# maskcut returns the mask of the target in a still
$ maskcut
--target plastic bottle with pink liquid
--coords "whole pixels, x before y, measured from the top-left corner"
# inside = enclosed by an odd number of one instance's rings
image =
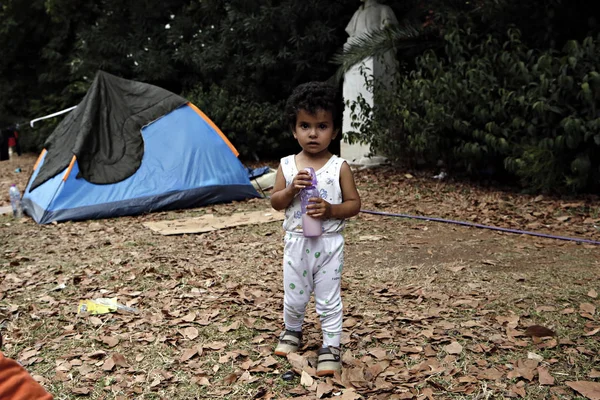
[[[311,185],[304,188],[300,193],[302,217],[302,226],[304,237],[319,237],[322,233],[322,227],[321,220],[313,218],[307,214],[307,206],[310,204],[309,199],[314,197],[319,198],[320,196],[317,187],[317,179],[316,174],[313,168],[309,167],[303,169],[310,173],[312,180]]]

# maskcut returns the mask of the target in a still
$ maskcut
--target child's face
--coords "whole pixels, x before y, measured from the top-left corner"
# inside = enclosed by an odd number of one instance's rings
[[[338,131],[334,129],[333,115],[330,111],[319,110],[313,115],[302,109],[297,112],[296,122],[293,133],[295,137],[304,151],[310,154],[316,155],[328,151],[328,147],[331,142],[337,135]]]

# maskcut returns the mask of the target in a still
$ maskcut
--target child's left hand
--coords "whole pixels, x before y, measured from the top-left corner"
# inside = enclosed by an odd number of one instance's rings
[[[312,217],[318,219],[329,219],[331,216],[331,204],[321,198],[314,197],[309,199],[309,204],[307,207],[307,214]]]

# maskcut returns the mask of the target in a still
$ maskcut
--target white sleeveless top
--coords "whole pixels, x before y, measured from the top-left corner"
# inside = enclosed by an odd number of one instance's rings
[[[343,200],[340,184],[340,174],[341,168],[345,160],[333,154],[332,156],[323,167],[316,171],[317,179],[317,187],[322,198],[331,204],[341,204]],[[300,195],[296,195],[285,211],[285,219],[283,223],[283,227],[286,231],[293,232],[302,232],[301,207]],[[291,155],[281,159],[281,167],[286,183],[286,187],[292,184],[293,179],[298,171],[295,161],[295,155]],[[342,231],[345,226],[345,220],[336,219],[322,220],[323,233],[336,233]]]

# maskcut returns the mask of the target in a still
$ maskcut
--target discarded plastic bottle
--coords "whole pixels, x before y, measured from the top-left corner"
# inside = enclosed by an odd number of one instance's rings
[[[309,172],[313,181],[310,186],[308,186],[302,190],[300,195],[301,199],[302,225],[303,233],[305,237],[319,237],[322,233],[322,228],[321,221],[312,217],[307,214],[307,206],[310,204],[309,199],[315,197],[320,197],[317,187],[317,181],[316,174],[313,168],[309,167],[304,169]]]
[[[21,195],[19,190],[15,184],[12,184],[9,190],[9,196],[14,218],[21,218],[23,214],[22,211],[21,199]]]

